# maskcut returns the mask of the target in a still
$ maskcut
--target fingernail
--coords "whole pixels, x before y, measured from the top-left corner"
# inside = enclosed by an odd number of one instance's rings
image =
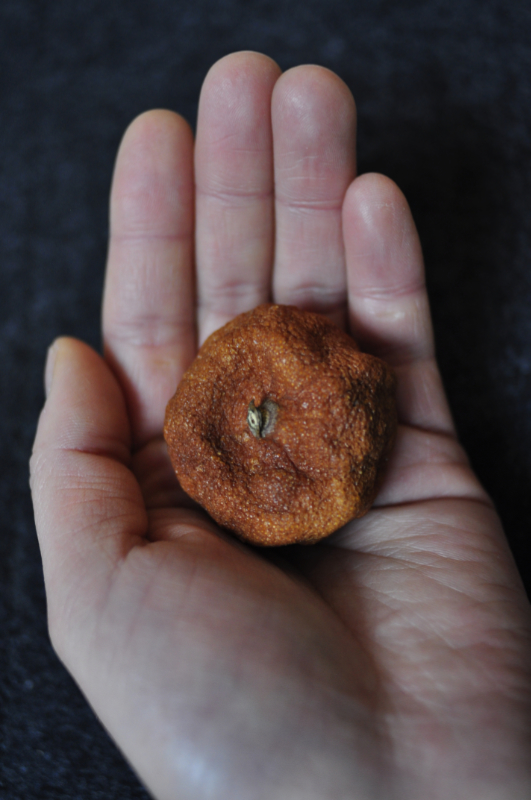
[[[48,349],[47,354],[44,375],[44,384],[46,399],[50,394],[53,377],[53,373],[56,359],[57,349],[57,341],[56,339]]]

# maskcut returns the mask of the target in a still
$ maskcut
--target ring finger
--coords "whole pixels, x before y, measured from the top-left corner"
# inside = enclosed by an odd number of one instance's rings
[[[273,292],[275,301],[325,313],[340,326],[346,324],[346,277],[341,212],[344,196],[355,175],[355,143],[356,115],[353,97],[344,82],[329,70],[316,66],[302,66],[287,71],[275,84],[272,101],[272,119],[274,144],[276,232]]]

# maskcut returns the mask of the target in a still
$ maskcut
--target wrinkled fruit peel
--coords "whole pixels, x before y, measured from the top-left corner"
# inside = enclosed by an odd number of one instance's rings
[[[269,546],[317,542],[351,520],[366,513],[374,501],[396,432],[395,377],[390,367],[378,358],[361,352],[353,339],[321,315],[288,306],[265,304],[237,317],[208,338],[167,406],[164,433],[173,466],[182,488],[207,511],[216,522],[250,543]]]

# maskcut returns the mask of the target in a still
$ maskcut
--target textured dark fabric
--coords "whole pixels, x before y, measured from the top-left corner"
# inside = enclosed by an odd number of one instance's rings
[[[43,584],[27,483],[27,462],[42,398],[42,367],[47,346],[57,334],[72,334],[99,346],[99,313],[106,245],[108,191],[115,152],[124,128],[137,113],[154,106],[172,107],[194,121],[199,89],[208,67],[219,57],[236,49],[256,49],[271,55],[284,68],[303,62],[316,62],[336,70],[352,89],[358,103],[360,170],[386,172],[402,187],[412,206],[424,246],[441,366],[460,434],[479,475],[497,503],[522,575],[531,586],[531,553],[528,542],[531,495],[531,226],[529,219],[531,172],[531,5],[513,0],[427,0],[423,2],[321,0],[150,0],[3,0],[0,6],[0,310],[1,407],[0,660],[1,673],[0,798],[109,800],[147,796],[51,650],[47,636]]]

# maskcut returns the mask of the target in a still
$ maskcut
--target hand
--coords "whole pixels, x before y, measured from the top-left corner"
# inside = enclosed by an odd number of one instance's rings
[[[305,800],[522,798],[531,796],[530,723],[530,610],[492,504],[472,473],[457,439],[436,366],[419,241],[406,201],[392,181],[378,174],[354,177],[355,106],[349,91],[339,78],[323,68],[305,65],[282,74],[268,57],[241,52],[223,59],[211,69],[202,88],[195,146],[187,122],[170,111],[151,111],[132,122],[118,153],[111,200],[111,237],[103,313],[105,360],[79,341],[61,338],[52,346],[47,366],[48,397],[39,424],[32,464],[32,486],[48,596],[50,633],[55,648],[122,751],[157,799]],[[178,489],[161,437],[165,405],[204,338],[235,315],[270,299],[320,311],[350,330],[362,347],[389,361],[398,375],[399,436],[386,479],[373,510],[318,545],[270,552],[248,548],[225,534]]]

